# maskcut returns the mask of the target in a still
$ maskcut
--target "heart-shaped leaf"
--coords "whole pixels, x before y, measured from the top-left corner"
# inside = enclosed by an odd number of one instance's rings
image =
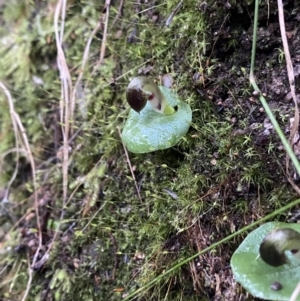
[[[122,140],[129,151],[135,153],[145,153],[168,148],[177,144],[182,136],[186,134],[190,126],[192,118],[192,112],[188,104],[178,99],[176,94],[169,89],[165,87],[160,86],[160,88],[166,98],[169,105],[177,108],[176,112],[171,115],[165,115],[155,112],[149,102],[147,103],[145,108],[139,113],[138,113],[131,109],[124,127],[122,134]]]
[[[300,233],[300,224],[292,224],[276,222],[270,222],[263,225],[249,234],[234,253],[231,259],[231,267],[236,280],[238,282],[248,291],[254,296],[260,298],[267,300],[278,300],[282,301],[289,300],[296,286],[300,280],[300,260],[289,251],[284,252],[287,258],[287,263],[278,267],[274,267],[266,263],[260,258],[259,253],[260,244],[269,233],[275,229],[292,229]],[[277,286],[279,289],[275,290]],[[297,300],[300,300],[299,296]]]

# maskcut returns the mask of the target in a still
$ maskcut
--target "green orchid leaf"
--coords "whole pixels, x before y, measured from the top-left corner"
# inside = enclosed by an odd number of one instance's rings
[[[170,106],[177,108],[176,112],[170,115],[164,115],[154,111],[150,103],[148,102],[143,110],[139,113],[131,109],[124,127],[122,134],[122,140],[128,150],[134,153],[145,153],[168,148],[176,145],[179,141],[187,132],[190,126],[192,118],[192,112],[189,105],[178,99],[177,95],[168,88],[160,86],[159,89],[161,90]]]
[[[249,234],[234,253],[231,259],[231,267],[236,280],[248,291],[254,296],[260,298],[267,300],[278,300],[282,301],[289,300],[294,290],[300,279],[300,259],[294,254],[296,250],[291,250],[295,245],[295,231],[300,233],[300,224],[292,224],[276,222],[270,222],[263,225]],[[284,252],[284,260],[285,264],[276,267],[268,264],[260,258],[260,249],[268,242],[271,237],[273,246],[263,250],[265,259],[268,255],[267,252],[270,252],[269,256],[272,258],[274,250],[278,251],[279,246],[280,252]],[[276,241],[281,236],[288,232],[292,236],[291,245],[287,242],[283,244],[281,239]],[[293,231],[286,231],[291,228]],[[300,300],[299,296],[296,300]]]

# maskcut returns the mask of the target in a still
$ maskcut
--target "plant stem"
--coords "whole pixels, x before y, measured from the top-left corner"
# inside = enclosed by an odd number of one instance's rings
[[[294,165],[297,171],[298,175],[300,175],[300,164],[296,156],[293,151],[291,146],[282,131],[278,123],[269,106],[268,105],[266,100],[262,94],[260,94],[259,98],[263,106],[265,111],[274,127],[282,143],[285,148],[287,153]],[[252,86],[256,91],[260,91],[256,83],[254,73],[254,69],[256,50],[257,33],[258,13],[259,0],[255,0],[255,9],[254,20],[253,33],[252,52],[251,61],[250,74],[249,79]]]

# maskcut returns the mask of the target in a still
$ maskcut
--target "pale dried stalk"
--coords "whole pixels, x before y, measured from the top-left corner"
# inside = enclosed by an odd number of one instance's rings
[[[64,209],[68,194],[68,172],[69,150],[69,143],[70,121],[70,109],[73,105],[69,98],[72,93],[72,83],[70,73],[67,65],[65,56],[62,47],[62,41],[63,37],[62,33],[64,29],[62,26],[59,33],[58,26],[60,13],[62,13],[62,17],[63,19],[61,25],[64,26],[64,20],[66,5],[66,0],[60,0],[57,4],[54,17],[54,25],[55,29],[56,43],[58,55],[57,59],[58,65],[61,81],[61,92],[60,113],[60,117],[62,125],[63,141],[63,161],[62,165],[63,181],[63,205],[61,211],[60,222],[63,218],[64,214]],[[49,253],[56,239],[59,232],[60,227],[60,223],[58,223],[57,227],[52,240],[49,244],[47,250],[43,256],[35,265],[40,265],[47,261],[49,257]]]
[[[63,28],[60,29],[60,33],[58,27],[60,14],[65,15],[66,4],[66,0],[59,0],[55,10],[54,21],[55,35],[56,39],[57,53],[57,61],[60,74],[61,84],[61,89],[60,116],[62,125],[63,141],[63,161],[62,165],[63,177],[63,202],[65,202],[68,194],[67,190],[68,186],[68,172],[69,150],[69,136],[71,128],[70,124],[70,120],[73,118],[72,113],[72,109],[74,105],[70,99],[70,95],[72,95],[72,82],[70,73],[66,61],[65,55],[62,46],[62,41],[63,37],[60,35],[63,30]],[[64,22],[62,21],[61,25],[63,26]]]
[[[81,81],[86,63],[88,59],[90,47],[92,40],[94,36],[101,26],[101,22],[99,21],[87,42],[84,53],[80,73],[73,89],[72,88],[71,78],[61,44],[62,42],[62,36],[59,37],[58,31],[58,27],[59,13],[61,9],[61,0],[56,7],[55,16],[55,28],[56,38],[58,53],[58,61],[61,65],[60,71],[62,82],[62,100],[65,100],[65,102],[61,102],[60,111],[61,109],[61,120],[65,123],[65,127],[62,129],[64,136],[64,151],[67,151],[67,153],[64,152],[63,169],[63,179],[64,177],[63,186],[64,186],[63,197],[64,198],[63,207],[61,211],[60,222],[63,218],[64,214],[64,210],[67,205],[72,198],[76,190],[75,189],[68,199],[67,195],[68,179],[67,177],[68,173],[68,152],[69,144],[68,140],[69,134],[69,118],[74,115],[74,111],[76,100],[76,90]],[[54,236],[51,242],[48,246],[48,248],[43,257],[40,261],[42,264],[49,256],[49,252],[50,252],[59,232],[60,226],[59,222],[54,235]],[[71,100],[69,103],[69,95],[71,95]],[[62,27],[60,33],[63,31]]]
[[[56,41],[57,51],[57,62],[59,70],[61,82],[61,90],[60,113],[60,120],[62,124],[63,144],[63,160],[62,164],[63,182],[63,205],[61,210],[60,221],[63,219],[64,213],[64,209],[65,205],[68,195],[68,172],[69,150],[69,137],[71,129],[70,122],[71,114],[73,105],[72,100],[70,102],[70,95],[72,95],[72,82],[71,77],[62,46],[63,38],[65,14],[67,1],[65,0],[59,0],[56,7],[54,17],[54,24]],[[38,262],[34,262],[36,266],[41,266],[48,260],[50,251],[58,235],[60,227],[60,223],[58,223],[57,227],[52,240],[49,244],[48,248],[42,258]],[[61,15],[61,24],[60,31],[58,28],[60,13]]]
[[[55,11],[54,20],[54,24],[57,50],[58,54],[57,61],[60,74],[61,84],[60,118],[62,123],[63,145],[63,161],[62,165],[63,181],[63,204],[61,212],[60,221],[63,219],[64,213],[64,209],[68,194],[68,172],[69,150],[69,144],[70,120],[70,107],[72,107],[72,103],[70,100],[70,96],[72,93],[72,83],[70,73],[67,65],[65,56],[62,47],[62,41],[63,37],[62,33],[64,28],[62,27],[59,32],[58,27],[60,12],[63,19],[61,25],[64,26],[64,20],[66,5],[66,0],[60,0],[57,4]],[[47,261],[49,257],[49,253],[57,236],[59,232],[60,226],[59,222],[54,235],[54,236],[51,242],[50,242],[47,250],[41,259],[36,263],[36,267],[40,265]]]
[[[281,35],[285,56],[289,81],[291,92],[295,107],[294,121],[290,132],[289,141],[292,148],[292,146],[295,135],[298,130],[299,124],[299,111],[296,97],[295,86],[295,79],[293,66],[290,54],[289,49],[286,33],[284,17],[283,5],[282,0],[278,0],[278,10],[280,29]],[[300,189],[294,182],[292,178],[289,173],[289,167],[290,159],[288,155],[286,155],[286,173],[288,180],[297,193],[300,194]]]
[[[111,28],[113,28],[119,17],[120,18],[122,15],[122,9],[124,4],[124,0],[120,0],[118,11],[118,12],[111,26]]]
[[[98,70],[99,66],[103,63],[105,55],[106,47],[107,36],[108,24],[109,16],[110,4],[110,0],[106,0],[105,7],[106,10],[105,15],[104,25],[103,36],[101,45],[99,61],[98,62],[93,69],[91,76],[93,76],[96,71]],[[102,22],[103,18],[104,17],[101,17],[99,22]],[[101,27],[101,24],[100,25]]]
[[[181,0],[177,5],[170,15],[167,19],[165,24],[168,28],[169,27],[174,17],[181,7],[183,3],[183,0]]]
[[[105,7],[106,9],[105,22],[103,36],[101,47],[99,63],[100,66],[103,63],[105,54],[106,46],[107,35],[108,23],[109,18],[110,4],[111,1],[110,0],[106,0]]]
[[[18,114],[16,113],[11,95],[9,91],[1,81],[0,83],[0,87],[3,91],[6,96],[9,105],[11,118],[16,138],[19,134],[21,138],[24,145],[24,149],[28,160],[30,162],[32,174],[33,185],[34,193],[33,192],[34,198],[34,206],[36,217],[37,228],[38,234],[38,246],[36,251],[33,257],[32,265],[30,266],[28,258],[29,269],[28,267],[28,279],[26,289],[21,301],[25,301],[29,293],[33,277],[33,272],[31,266],[34,266],[36,262],[42,246],[42,236],[40,220],[37,194],[36,169],[34,160],[33,156],[26,133],[26,131]],[[18,148],[18,143],[15,147]]]
[[[8,90],[6,92],[6,87],[1,82],[0,86],[6,96],[8,100],[10,110],[11,120],[13,127],[15,139],[15,148],[18,150],[20,149],[24,150],[26,154],[26,152],[24,149],[24,147],[20,148],[19,147],[19,141],[18,136],[19,136],[17,124],[13,115],[14,109],[13,100],[12,102],[11,96]],[[5,195],[3,199],[8,199],[8,195],[10,190],[10,188],[16,177],[18,172],[19,160],[19,152],[20,151],[16,151],[16,166],[15,166],[13,174],[7,184],[7,188],[5,192]],[[5,155],[6,154],[2,154],[3,159]],[[0,168],[0,172],[2,169],[2,168]]]

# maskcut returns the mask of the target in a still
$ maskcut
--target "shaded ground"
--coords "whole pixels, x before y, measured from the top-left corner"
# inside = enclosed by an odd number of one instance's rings
[[[42,248],[37,257],[42,260],[53,240],[56,227],[62,217],[59,234],[51,248],[50,257],[36,265],[28,300],[70,300],[120,300],[184,259],[293,200],[297,196],[287,183],[284,170],[285,153],[257,97],[253,93],[248,81],[250,65],[253,22],[253,1],[185,1],[173,18],[169,18],[179,1],[112,1],[109,13],[106,48],[103,64],[98,65],[105,28],[105,18],[107,11],[99,1],[74,1],[68,4],[65,28],[64,49],[71,76],[74,83],[81,71],[82,56],[87,41],[100,18],[102,23],[92,42],[87,66],[77,92],[77,105],[70,142],[69,180],[67,205],[63,208],[62,139],[59,105],[61,88],[56,57],[56,47],[53,23],[55,5],[47,2],[1,4],[1,50],[0,75],[10,91],[27,133],[35,160],[38,190],[34,192],[30,162],[21,150],[18,158],[13,148],[24,148],[21,136],[17,137],[20,146],[15,146],[15,135],[12,129],[7,102],[2,93],[0,100],[5,109],[0,113],[1,131],[0,141],[1,161],[1,214],[0,251],[2,278],[0,285],[0,295],[3,300],[19,300],[24,293],[28,279],[28,265],[37,250],[38,242],[36,215],[33,205],[35,193],[38,198],[42,236]],[[143,74],[156,79],[167,73],[173,74],[174,86],[181,98],[189,103],[193,111],[193,123],[185,139],[177,146],[167,150],[141,155],[130,154],[127,160],[117,128],[122,127],[128,113],[124,92],[130,77]],[[170,274],[149,290],[143,292],[137,300],[253,300],[234,280],[229,265],[231,255],[244,237],[240,237],[200,257]],[[256,69],[257,82],[288,137],[293,108],[279,30],[276,0],[260,4]],[[286,1],[285,6],[287,35],[297,77],[300,64],[299,26],[300,12],[296,1]],[[142,198],[138,197],[128,162],[130,159]],[[280,221],[294,220],[294,212],[278,217]],[[16,165],[18,173],[10,185]]]

